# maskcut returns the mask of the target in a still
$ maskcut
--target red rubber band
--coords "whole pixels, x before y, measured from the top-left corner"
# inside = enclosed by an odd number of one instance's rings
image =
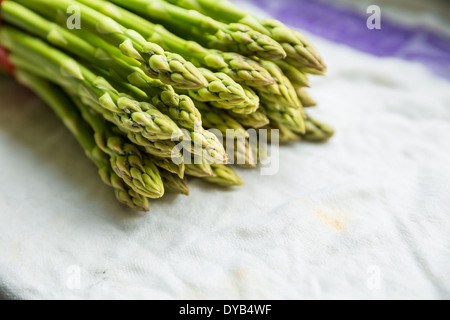
[[[10,63],[9,55],[6,49],[2,47],[1,42],[0,43],[0,69],[2,69],[8,72],[9,74],[14,75],[15,71],[15,69],[11,62]],[[0,30],[2,26],[1,3],[6,0],[0,0]]]

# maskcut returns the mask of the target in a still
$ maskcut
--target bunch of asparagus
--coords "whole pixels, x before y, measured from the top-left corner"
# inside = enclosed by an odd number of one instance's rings
[[[309,86],[308,74],[323,75],[327,69],[317,51],[299,32],[290,29],[277,20],[262,20],[241,10],[226,0],[6,0],[1,3],[2,26],[0,32],[0,45],[8,51],[8,60],[14,67],[14,77],[42,98],[58,115],[84,148],[88,157],[97,165],[103,181],[114,189],[117,199],[133,209],[145,211],[149,210],[149,199],[161,198],[166,191],[189,195],[187,176],[194,177],[226,187],[242,185],[242,181],[228,164],[233,161],[248,167],[256,166],[260,158],[249,138],[248,129],[264,129],[279,133],[280,142],[305,140],[316,142],[326,141],[334,134],[331,128],[311,118],[303,108],[317,105],[306,90]],[[225,147],[230,141],[234,148],[228,155]],[[208,129],[215,129],[219,134],[214,134]]]

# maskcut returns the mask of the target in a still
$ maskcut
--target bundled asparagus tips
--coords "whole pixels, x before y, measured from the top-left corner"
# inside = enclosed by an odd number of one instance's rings
[[[269,124],[270,120],[267,116],[266,114],[259,110],[251,114],[244,114],[228,113],[243,126],[248,128],[252,128],[256,129],[261,128]]]
[[[231,167],[226,165],[211,165],[215,176],[213,177],[207,177],[203,178],[205,181],[224,187],[242,186],[244,183],[241,179]]]
[[[236,82],[224,73],[216,73],[204,68],[199,68],[200,72],[204,75],[208,82],[208,87],[194,90],[189,90],[189,95],[195,100],[203,102],[216,102],[219,107],[225,109],[232,109],[238,106],[246,106],[251,103],[243,87]]]
[[[72,89],[77,88],[80,96],[108,120],[120,127],[123,131],[139,133],[149,141],[171,139],[173,135],[178,136],[182,135],[181,131],[172,120],[158,111],[154,106],[145,102],[141,103],[127,96],[119,94],[105,79],[99,77],[65,54],[40,40],[27,35],[8,26],[4,26],[0,32],[2,43],[13,53],[11,58],[18,67],[34,72],[66,88]]]
[[[301,139],[299,135],[286,127],[274,121],[270,121],[272,122],[266,127],[264,128],[268,130],[267,136],[270,143],[272,136],[272,132],[273,130],[277,130],[277,134],[279,139],[279,143],[284,144],[291,142],[294,142],[302,140]]]
[[[140,102],[140,103],[128,96],[122,96],[117,99],[117,107],[120,109],[132,108],[136,107],[136,111],[130,114],[126,113],[118,115],[114,114],[112,118],[106,112],[105,118],[116,124],[126,132],[130,131],[142,134],[142,136],[150,141],[167,140],[171,139],[174,137],[180,137],[182,133],[180,129],[171,118],[163,114],[151,104],[144,102]],[[108,108],[114,108],[114,98],[108,95],[104,95],[99,99],[101,106],[105,107],[105,103]],[[142,111],[139,111],[139,106]]]
[[[175,174],[172,173],[161,169],[160,173],[163,180],[164,186],[166,191],[170,192],[184,195],[189,196],[190,192],[187,179],[185,178],[181,178]]]
[[[196,105],[202,115],[203,123],[204,127],[210,129],[216,129],[220,131],[224,135],[232,131],[236,138],[242,137],[247,138],[248,134],[243,126],[231,116],[212,107],[205,103],[200,102],[196,102]]]
[[[259,109],[260,103],[260,98],[250,87],[244,86],[243,85],[243,89],[248,99],[246,103],[238,105],[237,105],[230,110],[234,113],[241,114],[251,114],[255,112]],[[217,108],[221,107],[215,102],[210,103]]]
[[[161,175],[162,177],[162,172],[166,171],[176,175],[181,179],[185,178],[184,177],[185,169],[185,165],[183,161],[179,164],[176,163],[171,160],[166,158],[162,158],[152,157],[151,160],[155,165],[164,170],[160,170]]]
[[[171,159],[175,163],[183,164],[183,157],[180,151],[177,147],[176,143],[170,140],[156,141],[149,141],[145,139],[140,135],[132,132],[129,132],[125,134],[128,139],[133,143],[144,148],[145,152],[152,156],[161,158],[166,159]]]
[[[198,29],[191,29],[199,34],[193,38],[207,47],[224,51],[236,52],[246,56],[255,56],[264,59],[277,60],[284,59],[287,55],[282,46],[277,42],[268,36],[260,33],[243,24],[233,23],[228,25],[221,23],[220,28],[214,35],[206,35],[204,30]],[[219,27],[219,23],[215,22],[218,24],[214,28]]]
[[[17,0],[23,5],[46,16],[51,19],[60,15],[65,15],[64,25],[70,16],[72,11],[68,8],[76,7],[81,9],[81,24],[91,31],[96,33],[110,43],[120,48],[121,52],[125,55],[136,60],[144,71],[151,77],[158,79],[167,84],[175,86],[181,89],[187,89],[200,88],[206,86],[206,80],[192,63],[188,62],[182,57],[176,54],[166,52],[159,46],[153,43],[147,41],[139,34],[136,31],[125,28],[112,19],[91,8],[73,0],[61,0],[57,1],[43,0],[37,1]]]
[[[9,1],[3,5],[2,12],[4,20],[48,41],[54,45],[63,49],[87,61],[96,66],[98,70],[102,70],[105,77],[114,78],[118,81],[128,80],[132,84],[143,90],[148,96],[153,97],[153,102],[159,110],[169,114],[171,118],[183,123],[183,128],[190,125],[193,129],[196,125],[201,125],[200,115],[193,105],[192,101],[189,97],[177,95],[174,91],[172,87],[165,85],[158,80],[153,79],[149,77],[140,69],[128,63],[124,56],[120,57],[120,50],[109,44],[97,35],[86,30],[81,32],[80,37],[72,32],[45,19],[23,6],[15,2]],[[83,38],[90,39],[91,43],[82,39]],[[27,19],[20,19],[26,15]]]
[[[286,60],[290,63],[296,66],[304,66],[321,71],[325,71],[326,67],[316,49],[298,32],[292,30],[279,21],[271,19],[262,20],[242,10],[235,5],[228,1],[202,0],[166,0],[172,3],[187,9],[193,9],[218,20],[228,23],[241,23],[247,25],[253,29],[269,36],[273,39],[280,43],[287,54]]]
[[[167,115],[176,122],[179,126],[184,128],[193,130],[197,127],[202,127],[202,122],[201,115],[195,106],[191,98],[185,95],[179,95],[175,92],[168,90],[164,90],[166,91],[161,91],[160,95],[153,96],[152,101],[156,108],[162,112]]]
[[[215,20],[196,11],[184,9],[161,0],[113,0],[113,2],[136,12],[150,20],[169,26],[172,31],[182,36],[198,42],[207,47],[225,51],[237,52],[249,56],[257,56],[266,59],[283,59],[287,56],[280,44],[268,36],[260,33],[243,24],[232,24],[228,25]]]
[[[156,25],[141,17],[120,7],[104,1],[96,0],[77,0],[91,7],[114,19],[123,25],[136,31],[150,41],[159,45],[165,49],[181,55],[195,64],[200,67],[205,67],[217,72],[225,73],[238,83],[242,83],[251,87],[264,86],[274,83],[274,80],[268,72],[256,61],[236,53],[227,53],[217,50],[207,49],[195,42],[189,41],[179,37],[168,31],[162,25]]]
[[[275,62],[284,74],[290,81],[295,88],[298,88],[309,87],[309,81],[307,73],[301,70],[300,69],[289,64],[285,61],[283,60],[279,60],[281,61],[275,61]]]
[[[159,172],[154,163],[142,155],[139,149],[133,144],[128,143],[120,136],[114,135],[108,124],[100,117],[94,113],[78,99],[74,98],[75,103],[81,112],[84,119],[88,122],[95,132],[95,140],[99,148],[110,156],[110,160],[111,166],[116,174],[125,181],[126,184],[136,192],[148,198],[161,198],[164,194],[164,189]]]
[[[137,211],[142,211],[146,212],[149,211],[149,203],[148,199],[127,186],[120,177],[115,174],[110,167],[105,164],[100,170],[99,173],[101,177],[103,182],[107,185],[113,188],[115,193],[116,199],[121,203]]]
[[[261,87],[273,84],[275,80],[273,78],[270,74],[261,64],[254,60],[247,58],[235,53],[223,52],[210,50],[208,56],[206,56],[204,62],[206,66],[227,74],[233,79],[238,82],[246,85],[250,87]]]
[[[306,67],[300,66],[295,66],[298,70],[306,74],[308,74],[320,76],[325,76],[327,70],[321,71],[314,69]]]
[[[230,153],[228,157],[233,159],[233,164],[244,167],[250,168],[254,168],[258,163],[257,155],[253,148],[248,139],[242,138],[231,138],[227,137],[226,146],[227,144],[227,151]]]
[[[215,134],[207,130],[200,128],[200,130],[190,131],[184,131],[184,137],[180,144],[181,147],[193,156],[200,157],[205,161],[211,163],[227,163],[227,157],[226,152],[222,144],[218,138]]]
[[[292,30],[279,21],[271,19],[262,20],[262,26],[269,32],[273,39],[277,40],[283,47],[287,54],[286,62],[294,66],[305,67],[321,72],[325,72],[327,68],[318,52],[306,38],[301,33]]]
[[[329,126],[311,118],[312,117],[306,116],[306,133],[303,135],[301,135],[302,139],[306,141],[315,142],[319,143],[320,142],[324,142],[328,140],[334,136],[335,131]]]
[[[191,112],[185,112],[185,118],[177,112],[176,114],[171,113],[167,106],[170,104],[170,96],[161,95],[161,98],[167,98],[164,103],[159,97],[154,97],[153,102],[157,105],[159,109],[164,111],[172,116],[178,124],[186,130],[183,130],[183,140],[180,144],[182,148],[190,153],[205,156],[210,162],[226,163],[226,154],[221,143],[215,135],[204,130],[201,120],[201,115],[190,98],[186,96],[177,96],[180,97],[185,97],[186,111],[188,107]],[[157,147],[155,151],[155,144],[147,144],[143,143],[146,145],[138,144],[145,147],[148,153],[163,158],[172,158],[177,163],[179,163],[179,158],[181,154],[180,150],[175,146],[170,143],[162,145],[162,149]],[[130,92],[135,96],[145,100],[149,97],[140,90],[125,83],[116,82],[116,86],[120,87]],[[179,141],[180,137],[174,134],[171,139],[174,141]],[[165,148],[167,145],[175,150],[171,151]],[[128,138],[132,141],[136,141],[135,137]],[[196,115],[189,118],[189,114]],[[200,119],[197,121],[194,119]]]
[[[191,98],[185,95],[180,95],[175,92],[172,87],[170,87],[153,92],[149,90],[143,90],[131,84],[115,79],[107,74],[103,69],[98,72],[104,74],[113,85],[116,88],[128,93],[136,99],[145,101],[148,100],[152,102],[156,108],[167,116],[181,127],[190,130],[194,130],[197,128],[202,127],[202,122],[201,115],[195,106]],[[175,138],[179,138],[176,134],[171,137]]]
[[[317,106],[317,102],[312,98],[306,90],[305,88],[297,88],[296,90],[298,98],[299,98],[303,106],[307,108]]]
[[[185,174],[188,176],[196,177],[197,178],[213,177],[216,175],[215,174],[210,163],[203,161],[199,160],[201,161],[192,161],[192,163],[186,163],[186,167]]]
[[[108,160],[108,156],[98,148],[94,139],[94,133],[90,127],[81,117],[76,108],[66,95],[63,94],[58,87],[52,85],[43,79],[29,73],[20,70],[16,72],[16,77],[18,81],[31,89],[47,103],[63,121],[67,127],[76,138],[84,149],[87,156],[96,164],[99,169],[99,173],[105,183],[109,186],[113,187],[117,198],[120,202],[136,210],[143,211],[149,211],[149,206],[148,199],[137,193],[127,186],[121,178],[113,172]]]
[[[267,61],[262,61],[263,66],[270,72],[272,76],[275,80],[274,84],[269,86],[257,88],[258,94],[267,101],[284,105],[291,107],[301,108],[302,107],[295,90],[292,84],[289,80],[275,63]]]
[[[293,131],[301,134],[305,134],[305,123],[303,117],[303,113],[301,109],[291,107],[287,107],[283,105],[276,104],[269,102],[265,102],[260,106],[263,110],[272,121],[275,121],[283,125],[287,128]]]

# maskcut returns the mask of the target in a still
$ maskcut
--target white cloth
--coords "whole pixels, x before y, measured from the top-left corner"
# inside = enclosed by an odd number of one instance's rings
[[[163,200],[152,202],[151,214],[138,215],[117,204],[111,190],[102,184],[94,168],[65,128],[50,110],[25,90],[6,78],[0,81],[0,287],[6,297],[34,299],[189,299],[410,298],[450,298],[450,203],[449,198],[450,164],[450,83],[434,76],[421,66],[394,59],[379,59],[314,38],[330,68],[328,77],[314,79],[312,94],[320,103],[320,107],[311,111],[317,118],[333,125],[338,133],[328,144],[317,145],[302,143],[281,147],[279,173],[274,176],[260,176],[258,170],[238,170],[247,185],[227,192],[198,181],[191,182],[191,197],[168,196]]]

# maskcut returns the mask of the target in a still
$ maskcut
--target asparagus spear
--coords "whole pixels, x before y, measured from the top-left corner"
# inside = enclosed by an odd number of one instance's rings
[[[316,143],[324,142],[328,140],[333,137],[335,132],[331,127],[312,118],[306,115],[306,133],[301,136],[303,140],[311,142],[318,142]]]
[[[127,186],[112,170],[108,165],[103,163],[98,165],[100,168],[99,174],[100,174],[102,180],[105,184],[114,188],[115,195],[118,201],[123,204],[135,210],[140,211],[149,211],[149,204],[148,199],[137,193],[132,189]],[[103,164],[103,167],[100,166]]]
[[[201,129],[201,130],[189,132],[190,131],[184,131],[184,137],[180,144],[180,145],[185,151],[194,156],[203,158],[201,160],[210,163],[227,163],[227,157],[226,153],[222,144],[216,135],[211,132],[207,130]]]
[[[251,114],[255,112],[259,109],[260,103],[260,98],[250,87],[243,85],[242,87],[244,91],[246,96],[248,99],[246,103],[233,107],[231,110],[233,113],[242,114]],[[223,110],[223,105],[220,104],[216,102],[211,102],[211,105],[215,106],[217,108],[222,108]]]
[[[187,10],[164,1],[158,0],[114,0],[112,1],[135,12],[153,21],[170,27],[173,31],[181,36],[194,40],[209,48],[240,53],[247,56],[255,56],[263,58],[276,60],[286,58],[286,53],[280,44],[268,36],[256,31],[245,25],[234,23],[229,25],[222,23],[193,10]]]
[[[186,163],[186,167],[185,174],[189,176],[200,178],[209,177],[211,177],[215,175],[212,168],[211,164],[210,164],[206,162],[201,162],[195,163],[197,162],[194,162],[190,163]]]
[[[281,105],[270,101],[266,101],[262,100],[261,108],[264,113],[273,121],[275,121],[283,125],[292,131],[297,132],[301,134],[305,133],[305,122],[303,116],[303,111],[300,109],[292,107],[288,107],[285,105]]]
[[[239,23],[244,24],[264,34],[268,35],[281,44],[287,54],[286,61],[294,66],[303,66],[323,73],[326,69],[322,59],[315,48],[310,43],[301,33],[292,30],[279,21],[272,19],[268,19],[262,20],[244,11],[230,2],[226,0],[165,0],[184,8],[196,10],[213,18],[229,23]]]
[[[178,176],[170,172],[161,169],[160,173],[163,180],[165,189],[169,192],[181,194],[188,196],[190,192],[189,190],[188,183],[186,178],[181,178]]]
[[[275,61],[275,62],[282,71],[284,74],[290,81],[294,87],[309,87],[309,81],[307,73],[303,71],[299,68],[291,65],[285,61],[283,60],[278,60],[280,61]]]
[[[194,42],[183,40],[180,38],[168,37],[165,29],[161,26],[156,26],[158,32],[153,34],[149,39],[157,43],[163,47],[167,48],[184,56],[196,65],[208,68],[218,72],[225,73],[238,83],[246,85],[250,87],[259,87],[272,84],[275,81],[264,67],[256,61],[233,52],[224,52],[216,50],[206,49]]]
[[[110,163],[115,173],[124,180],[126,184],[136,192],[148,198],[161,198],[164,194],[164,187],[158,170],[154,162],[149,158],[143,155],[140,151],[134,144],[130,144],[121,137],[114,134],[108,124],[88,107],[81,102],[78,98],[74,98],[73,100],[87,123],[93,128],[97,145],[102,151],[110,156]]]
[[[91,31],[96,33],[111,44],[117,46],[123,54],[136,60],[142,69],[149,76],[160,80],[165,83],[181,89],[192,89],[205,87],[207,85],[206,80],[194,65],[179,55],[164,51],[161,47],[153,43],[147,41],[136,31],[125,28],[112,19],[81,3],[73,0],[37,0],[33,1],[23,0],[16,0],[21,4],[50,18],[62,15],[67,19],[71,16],[67,9],[75,5],[82,10],[80,16],[82,25]]]
[[[317,106],[317,103],[309,94],[304,88],[298,87],[300,88],[296,88],[297,95],[299,98],[301,102],[304,107],[312,107]]]
[[[224,52],[217,50],[206,49],[197,43],[192,41],[187,41],[179,37],[168,31],[163,27],[152,23],[145,19],[122,8],[105,1],[97,0],[78,0],[97,10],[121,23],[121,24],[138,32],[152,42],[156,43],[165,49],[179,54],[192,62],[199,67],[203,67],[208,68],[216,72],[224,73],[239,83],[244,84],[251,87],[264,86],[274,83],[274,80],[268,72],[256,61],[236,53],[232,52]]]
[[[271,121],[271,123],[266,127],[264,128],[268,130],[267,136],[270,143],[270,140],[272,136],[272,131],[277,129],[278,133],[279,141],[281,144],[285,144],[290,142],[299,141],[301,140],[301,137],[297,134],[291,130],[286,127],[275,121]]]
[[[251,102],[251,101],[244,90],[244,88],[238,84],[232,79],[224,73],[216,73],[204,68],[199,69],[208,81],[208,87],[196,90],[189,90],[188,93],[195,100],[203,102],[215,102],[218,107],[226,109],[234,109],[243,108],[240,106],[247,107]]]
[[[132,84],[146,92],[148,96],[153,97],[152,102],[159,110],[169,115],[174,119],[185,122],[193,128],[197,125],[201,125],[201,121],[200,116],[191,99],[186,96],[176,94],[172,87],[165,85],[158,80],[153,79],[149,77],[140,69],[128,63],[125,56],[118,58],[114,46],[110,45],[95,34],[88,31],[82,33],[83,37],[96,44],[95,46],[79,37],[72,32],[43,18],[27,8],[13,1],[7,1],[2,6],[2,16],[5,21],[23,29],[32,34],[47,40],[53,45],[71,53],[93,64],[106,70],[110,70],[109,74],[116,74],[119,79],[126,79]]]
[[[270,121],[266,114],[259,110],[251,114],[244,114],[228,113],[243,126],[248,128],[252,128],[257,129],[265,126],[269,124]]]
[[[200,123],[193,127],[191,123],[187,123],[183,120],[179,120],[179,117],[175,117],[176,123],[182,127],[183,127],[187,130],[183,130],[183,140],[181,143],[182,147],[188,152],[194,154],[205,157],[210,162],[226,163],[226,153],[222,145],[216,136],[204,130],[204,129]],[[124,82],[119,81],[111,80],[115,87],[127,92],[137,99],[144,100],[144,101],[149,99],[147,95],[137,88]],[[163,105],[159,105],[159,101],[154,100],[156,104],[158,104],[161,110],[165,108]],[[198,114],[197,118],[201,118],[200,112],[194,107]],[[173,135],[173,140],[177,140],[179,138]]]
[[[178,163],[182,166],[182,156],[179,150],[176,146],[175,142],[168,140],[154,141],[150,141],[142,136],[142,134],[129,131],[125,133],[116,127],[114,131],[119,134],[123,134],[127,136],[127,138],[135,144],[141,147],[149,154],[159,158],[165,158],[165,162],[169,159]],[[10,58],[15,67],[24,71],[40,76],[40,77],[54,82],[55,78],[45,70],[34,64],[30,63],[25,59],[20,57],[13,53]],[[94,110],[98,109],[97,102],[90,99],[83,99],[83,95],[79,96],[84,100],[84,103],[91,105]],[[73,90],[77,90],[77,86],[73,86]],[[70,88],[70,81],[66,88]],[[60,82],[64,84],[64,81]]]
[[[253,109],[259,107],[253,105],[254,101],[248,96],[246,91],[236,82],[225,74],[220,72],[214,73],[206,68],[199,68],[199,70],[208,82],[208,85],[204,88],[187,90],[188,94],[193,98],[200,101],[207,102],[213,101],[223,108],[236,109],[240,110],[249,105],[253,106],[245,109]],[[153,34],[153,30],[155,26],[146,20],[123,9],[115,6],[107,2],[96,0],[90,1],[80,0],[95,9],[133,28],[139,27],[140,33],[144,35]],[[141,87],[140,82],[142,82],[142,75],[134,73],[132,78],[127,78],[131,81],[135,80],[133,84]],[[92,38],[91,43],[98,43],[102,40]],[[81,35],[85,37],[92,35],[83,31]],[[109,52],[114,49],[106,47]],[[179,90],[179,92],[184,93],[184,90]],[[101,48],[105,48],[104,44]]]
[[[233,153],[228,156],[234,159],[233,164],[244,167],[250,168],[254,168],[258,163],[257,155],[255,153],[252,146],[247,138],[236,138],[232,137],[231,139],[227,136],[227,151],[231,153],[230,150],[231,149]]]
[[[155,157],[166,159],[171,159],[172,162],[182,165],[183,161],[182,155],[180,151],[177,147],[176,143],[170,140],[154,141],[150,141],[142,137],[142,135],[131,132],[122,132],[131,142],[143,148],[145,152]]]
[[[87,123],[83,120],[73,104],[60,90],[59,88],[40,78],[20,70],[18,70],[15,75],[18,81],[32,90],[44,100],[55,112],[63,121],[84,149],[86,154],[94,163],[98,167],[100,175],[105,184],[114,188],[116,198],[122,203],[136,210],[145,211],[149,211],[149,203],[147,198],[137,193],[132,189],[126,185],[122,179],[114,173],[108,161],[108,156],[98,148],[94,139],[94,133]]]
[[[172,161],[166,158],[151,157],[151,161],[158,167],[164,170],[160,170],[160,174],[162,172],[168,172],[174,174],[180,178],[180,179],[184,179],[185,166],[184,162],[181,162],[181,164],[176,164]]]
[[[266,68],[275,80],[275,82],[273,85],[262,87],[256,89],[261,98],[263,98],[268,101],[289,107],[301,108],[302,107],[295,90],[289,79],[285,76],[281,70],[275,63],[267,61],[262,61],[263,66]]]
[[[216,109],[205,103],[200,102],[196,102],[197,107],[202,114],[203,124],[206,128],[219,130],[223,135],[227,135],[227,130],[232,130],[236,138],[241,137],[247,138],[248,134],[243,126],[231,116],[226,113],[220,111]]]
[[[82,104],[78,97],[73,97],[73,100],[82,113],[85,119],[95,132],[95,141],[100,149],[105,153],[109,155],[111,167],[118,176],[124,180],[126,184],[136,192],[148,198],[159,198],[163,196],[164,190],[157,170],[154,163],[147,157],[141,154],[137,147],[124,141],[120,135],[114,134],[109,124],[100,117],[92,112],[93,110]],[[29,68],[27,64],[13,56],[16,67],[25,69],[36,74],[43,74],[38,68]],[[68,91],[72,91],[69,87]],[[72,90],[76,94],[76,90]]]
[[[211,165],[215,176],[202,178],[206,181],[224,187],[242,186],[245,183],[241,179],[231,167],[226,165]]]
[[[117,125],[124,131],[138,133],[150,141],[171,139],[173,136],[180,137],[182,133],[176,124],[168,117],[164,115],[149,103],[136,101],[128,96],[119,94],[105,79],[99,77],[65,54],[38,39],[16,30],[8,26],[3,26],[0,35],[3,45],[24,62],[28,64],[40,66],[46,75],[63,87],[76,87],[84,98],[92,100],[97,112],[101,113],[107,120]]]

